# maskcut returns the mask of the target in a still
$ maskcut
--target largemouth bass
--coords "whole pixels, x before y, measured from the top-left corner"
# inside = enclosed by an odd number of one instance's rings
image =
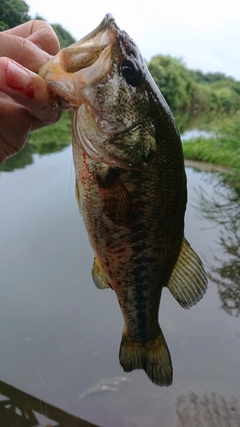
[[[186,180],[181,142],[171,111],[153,80],[137,47],[131,38],[119,28],[111,15],[107,15],[95,30],[78,42],[62,50],[40,69],[40,74],[57,94],[68,100],[73,107],[73,154],[76,176],[76,196],[95,256],[92,271],[93,280],[99,289],[111,288],[115,291],[124,319],[124,326],[119,355],[120,363],[126,373],[139,368],[144,370],[153,383],[166,386],[172,384],[172,368],[171,357],[158,320],[159,306],[163,287],[167,288],[182,307],[189,308],[200,300],[206,291],[207,281],[202,262],[184,237],[184,217],[187,201]]]

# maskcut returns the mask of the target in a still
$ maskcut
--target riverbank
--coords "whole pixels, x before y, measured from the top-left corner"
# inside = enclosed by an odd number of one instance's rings
[[[212,172],[225,173],[229,171],[228,169],[218,165],[216,165],[202,161],[191,160],[185,159],[184,164],[185,162],[185,167],[190,167],[197,170],[204,172]]]
[[[208,164],[210,169],[216,168],[216,171],[221,173],[224,181],[234,190],[240,195],[240,179],[239,181],[240,172],[240,111],[232,117],[223,118],[221,122],[215,128],[211,129],[212,132],[209,137],[197,137],[190,140],[183,140],[183,150],[186,161],[198,162],[198,168],[200,168],[200,163]]]
[[[238,169],[240,173],[240,141],[236,141],[234,137],[228,138],[225,136],[220,137],[216,136],[208,139],[204,138],[197,138],[183,143],[183,150],[185,158],[189,160],[205,162],[219,166],[225,169]]]

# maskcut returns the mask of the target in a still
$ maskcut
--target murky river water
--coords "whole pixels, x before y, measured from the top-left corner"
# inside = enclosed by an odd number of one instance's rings
[[[226,402],[240,402],[240,321],[234,314],[240,314],[240,283],[236,283],[238,277],[237,251],[229,254],[224,243],[233,241],[237,234],[231,227],[228,213],[225,218],[227,231],[221,236],[222,225],[203,216],[200,186],[207,199],[211,201],[217,190],[218,176],[187,169],[188,179],[189,201],[186,219],[186,237],[197,252],[203,258],[207,271],[212,272],[212,265],[219,269],[226,261],[232,272],[228,279],[210,280],[207,294],[198,305],[186,311],[179,306],[167,290],[163,291],[160,312],[160,323],[171,353],[174,371],[174,382],[170,388],[161,388],[153,385],[143,371],[135,371],[129,374],[124,373],[118,361],[118,353],[123,324],[123,320],[115,295],[111,290],[98,291],[92,282],[91,271],[93,256],[83,224],[79,215],[74,193],[74,173],[72,165],[71,146],[61,152],[41,157],[34,155],[34,164],[10,173],[2,172],[0,176],[0,387],[0,393],[13,401],[20,419],[27,418],[24,427],[37,425],[31,419],[31,402],[35,411],[51,416],[53,425],[60,421],[64,427],[83,425],[78,418],[82,418],[103,427],[171,427],[196,424],[180,424],[190,409],[184,414],[183,401],[191,409],[194,405],[193,400],[208,395],[210,400],[222,395]],[[0,405],[1,426],[15,427],[14,421],[7,425],[9,406]],[[237,217],[237,201],[234,206],[233,219]],[[41,423],[48,422],[42,418]]]

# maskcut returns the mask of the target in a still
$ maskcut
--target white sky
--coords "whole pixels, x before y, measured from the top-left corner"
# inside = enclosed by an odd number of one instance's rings
[[[200,69],[205,72],[214,72],[219,71],[232,76],[240,81],[240,0],[166,0],[161,2],[157,0],[68,0],[64,1],[54,0],[25,0],[30,8],[30,15],[34,17],[36,13],[42,16],[50,23],[59,23],[78,40],[96,27],[107,12],[112,13],[119,27],[125,30],[136,42],[146,60],[157,54],[169,54],[175,57],[181,57],[189,68]]]

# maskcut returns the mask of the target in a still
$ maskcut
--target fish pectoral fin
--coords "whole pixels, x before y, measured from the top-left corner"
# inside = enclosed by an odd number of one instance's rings
[[[103,196],[104,212],[114,223],[119,224],[123,224],[128,223],[131,219],[131,200],[127,190],[120,180],[117,180],[115,184],[112,187],[103,189]]]
[[[82,217],[81,201],[80,194],[79,185],[78,187],[77,177],[76,179],[75,188],[75,192],[76,198],[78,205],[80,214]]]
[[[92,277],[95,284],[98,289],[102,289],[111,288],[111,286],[107,280],[98,262],[96,257],[95,256],[92,268]]]
[[[112,221],[117,224],[120,225],[127,223],[131,220],[132,214],[132,201],[127,189],[120,179],[120,174],[118,169],[107,167],[97,174],[97,178],[101,199],[102,201],[104,214]]]
[[[130,337],[128,336],[126,328],[124,328],[119,354],[119,360],[121,365],[125,372],[130,372],[136,369],[143,369],[151,381],[155,384],[161,386],[168,386],[172,384],[172,378],[173,374],[171,358],[167,345],[160,327],[159,328],[159,334],[154,341],[144,344],[132,341]]]
[[[181,248],[181,249],[176,263],[167,285],[166,286],[174,297],[179,303],[183,308],[187,309],[191,307],[196,304],[203,297],[206,292],[207,286],[207,278],[202,262],[198,256],[184,237]]]

